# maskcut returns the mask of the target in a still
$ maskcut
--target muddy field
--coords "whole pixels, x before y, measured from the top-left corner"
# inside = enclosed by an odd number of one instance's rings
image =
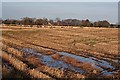
[[[19,27],[3,26],[2,29],[2,40],[1,40],[3,44],[2,47],[2,53],[0,56],[2,60],[2,64],[3,78],[50,78],[51,80],[61,78],[70,78],[74,79],[83,78],[106,78],[116,80],[118,80],[120,71],[119,70],[119,64],[118,62],[120,58],[120,56],[118,53],[118,29],[116,28],[88,28],[68,27],[62,28],[58,27],[50,28],[39,28],[31,27],[33,28],[25,27]]]

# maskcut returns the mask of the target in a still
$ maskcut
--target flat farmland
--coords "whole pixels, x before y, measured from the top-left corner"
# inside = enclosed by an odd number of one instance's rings
[[[20,73],[13,77],[20,77],[37,78],[49,78],[53,79],[62,78],[112,78],[117,79],[119,76],[119,69],[118,60],[120,59],[120,55],[118,53],[118,28],[104,28],[86,27],[82,28],[78,27],[60,27],[48,28],[50,27],[43,28],[29,27],[9,26],[3,26],[2,29],[2,43],[3,43],[2,47],[2,51],[3,55],[0,55],[3,61],[3,68],[4,72],[3,77],[10,77],[15,74],[15,71]],[[10,75],[9,76],[10,73],[14,73]]]

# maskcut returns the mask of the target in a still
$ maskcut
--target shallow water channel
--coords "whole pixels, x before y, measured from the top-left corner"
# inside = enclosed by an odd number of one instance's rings
[[[62,61],[57,60],[53,59],[50,55],[44,55],[40,53],[38,53],[34,50],[26,48],[24,48],[20,51],[27,53],[29,53],[24,56],[26,57],[30,55],[34,55],[39,58],[42,62],[43,63],[48,66],[51,67],[58,68],[59,69],[70,70],[81,73],[81,74],[85,74],[86,72],[86,71],[80,68],[75,67]]]
[[[25,55],[26,58],[28,55],[34,55],[39,58],[42,62],[43,63],[48,66],[50,67],[59,68],[57,69],[62,69],[66,70],[64,69],[70,70],[81,73],[81,74],[85,74],[86,72],[86,71],[80,68],[72,66],[71,64],[66,63],[62,61],[56,60],[51,57],[51,55],[44,55],[40,53],[39,53],[36,51],[32,49],[28,48],[24,48],[20,50],[23,52],[28,54]],[[102,60],[100,60],[94,57],[90,57],[84,58],[86,57],[79,56],[65,52],[63,52],[53,51],[56,52],[58,54],[65,56],[67,56],[73,58],[82,62],[87,62],[91,64],[96,68],[100,70],[101,70],[101,74],[104,75],[112,75],[113,72],[108,71],[101,67],[109,68],[113,70],[114,70],[114,67],[112,66],[111,65],[109,62]]]

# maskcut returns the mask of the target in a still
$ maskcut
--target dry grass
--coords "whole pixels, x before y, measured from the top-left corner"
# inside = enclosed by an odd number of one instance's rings
[[[16,38],[24,40],[32,43],[35,44],[52,48],[59,50],[72,51],[70,52],[79,51],[83,51],[85,50],[94,52],[103,53],[114,54],[118,54],[118,44],[117,46],[118,40],[118,29],[112,28],[52,28],[54,29],[46,28],[41,28],[35,29],[37,28],[31,28],[27,30],[23,28],[22,30],[11,29],[14,31],[4,31],[3,32],[3,37],[8,37],[5,35],[8,35],[16,37]],[[17,30],[15,31],[13,30]]]
[[[82,69],[86,70],[87,74],[87,75],[91,75],[89,73],[93,72],[93,70],[100,71],[93,66],[92,65],[92,64],[85,62],[81,62],[75,59],[70,57],[64,56],[61,60],[65,61],[67,63],[72,65],[76,67],[82,68]]]
[[[2,56],[1,54],[0,57],[1,57],[6,61],[7,61],[11,64],[12,64],[15,69],[16,67],[16,69],[21,71],[33,77],[34,78],[51,78],[49,76],[44,74],[40,72],[35,69],[29,69],[27,64],[24,63],[18,59],[13,56],[9,54],[9,56],[7,53],[3,52]]]
[[[76,59],[65,56],[60,55],[50,50],[50,48],[60,51],[70,52],[74,54],[79,55],[94,56],[99,59],[106,58],[116,58],[116,55],[118,55],[118,34],[118,29],[112,28],[41,28],[15,27],[16,26],[12,27],[5,26],[3,27],[2,36],[3,37],[2,41],[4,44],[2,49],[10,54],[10,57],[8,54],[0,55],[3,56],[3,60],[4,59],[10,63],[18,70],[24,71],[28,72],[25,74],[28,74],[35,78],[51,78],[50,76],[54,77],[55,78],[61,78],[65,77],[70,78],[84,78],[91,75],[91,76],[95,76],[98,72],[99,74],[99,70],[94,69],[94,68],[91,64],[87,63],[84,63],[77,60]],[[30,48],[36,50],[42,54],[48,55],[57,60],[61,60],[76,67],[79,67],[85,70],[87,70],[87,74],[85,76],[78,73],[76,73],[69,71],[65,72],[64,70],[60,70],[56,68],[49,67],[43,64],[39,59],[34,56],[31,55],[24,59],[23,57],[24,54],[13,47],[19,48],[19,49],[24,47],[25,48]],[[37,67],[37,68],[30,69],[28,63],[29,63]],[[20,60],[17,58],[22,58],[23,60],[20,59]],[[22,62],[25,60],[27,62]]]
[[[70,57],[65,56],[61,59],[64,61],[68,63],[74,65],[72,66],[81,67],[83,63],[75,59]]]
[[[17,50],[4,44],[2,47],[2,49],[7,51],[7,52],[12,54],[16,56],[17,57],[23,57],[24,54],[21,52],[20,52]]]
[[[25,61],[27,61],[27,63],[28,64],[31,64],[37,67],[37,69],[32,68],[34,69],[29,69],[28,67],[24,70],[21,69],[21,67],[18,67],[21,65],[26,64],[26,63],[24,63],[16,58],[11,55],[12,54],[16,56],[16,57],[20,57],[21,56],[14,54],[17,53],[15,52],[20,53],[20,51],[18,51],[15,49],[6,45],[4,47],[5,52],[6,51],[10,53],[8,54],[12,56],[12,58],[7,59],[3,58],[5,57],[2,58],[8,61],[10,59],[10,60],[14,59],[16,60],[13,60],[13,63],[9,62],[11,64],[17,69],[22,71],[29,75],[30,75],[35,78],[48,78],[48,76],[44,75],[42,75],[44,74],[40,72],[48,73],[46,74],[50,75],[54,77],[55,75],[55,78],[62,78],[67,76],[68,75],[72,75],[70,77],[72,78],[76,76],[78,78],[82,77],[80,78],[86,77],[82,75],[77,73],[76,75],[76,73],[72,73],[72,72],[67,73],[62,70],[57,69],[55,68],[49,67],[43,64],[42,64],[40,60],[34,56],[31,55],[25,58]],[[9,51],[9,48],[12,48],[12,51]],[[19,66],[17,66],[17,63],[20,63],[20,64],[18,64]],[[31,67],[29,65],[27,65],[27,66]],[[24,64],[21,64],[22,62]],[[57,54],[52,54],[55,55]],[[19,62],[16,61],[18,60]],[[50,52],[49,50],[48,52]],[[23,57],[22,59],[24,59]],[[14,50],[16,51],[13,51]]]
[[[9,56],[7,53],[3,52],[2,53],[0,56],[1,57],[5,60],[12,64],[17,70],[24,71],[27,69],[27,65],[25,64],[21,61],[9,54]]]
[[[85,78],[85,76],[81,74],[72,72],[70,71],[58,70],[60,69],[49,67],[44,65],[44,66],[39,67],[38,70],[40,70],[49,74],[57,78]]]
[[[30,73],[28,74],[33,76],[33,78],[39,78],[37,79],[42,78],[52,78],[42,73],[35,69],[30,69],[26,72],[28,73]]]
[[[39,59],[34,56],[31,55],[27,57],[26,60],[31,64],[33,64],[38,67],[43,65],[43,64]]]
[[[59,59],[63,56],[58,54],[53,54],[51,57],[54,59],[61,60]]]
[[[49,51],[48,52],[47,50],[46,55],[51,55],[55,54],[55,52]]]

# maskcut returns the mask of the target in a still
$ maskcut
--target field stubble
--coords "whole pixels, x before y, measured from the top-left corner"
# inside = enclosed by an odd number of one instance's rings
[[[2,41],[3,43],[3,49],[1,49],[7,53],[2,53],[5,55],[2,55],[4,60],[8,61],[11,64],[18,70],[21,70],[22,72],[26,71],[31,76],[35,78],[45,78],[43,77],[50,78],[65,78],[63,77],[70,78],[79,78],[92,77],[94,78],[99,76],[104,77],[108,76],[109,77],[114,77],[112,76],[118,77],[114,74],[118,74],[119,72],[117,66],[118,68],[117,60],[120,58],[118,54],[118,44],[117,46],[118,40],[118,29],[110,28],[51,28],[16,28],[10,28],[9,26],[10,30],[6,28],[6,29],[2,31],[3,37]],[[63,64],[63,63],[67,65],[73,66],[72,70],[62,69],[64,70],[55,67],[56,65],[56,64],[45,62],[47,60],[46,58],[50,59],[52,61],[59,62],[59,64]],[[86,59],[91,60],[91,61],[99,63],[99,66],[100,67],[106,71],[106,70],[109,72],[103,73],[105,71],[101,71],[99,67],[98,69],[98,64],[94,66],[88,62],[83,62],[86,60],[80,60],[82,59]],[[28,66],[33,68],[31,69],[26,66],[27,70],[27,71],[22,68],[18,67],[17,63],[18,63],[22,66],[23,64]],[[82,75],[82,74],[78,72],[74,72],[78,69],[78,67],[86,71],[87,72]],[[106,66],[103,63],[108,64],[109,62],[112,66],[112,68],[107,68],[108,66],[111,67],[110,65]],[[68,57],[67,53],[62,54],[62,52],[67,52],[72,55],[70,55]],[[73,56],[79,56],[78,60],[74,57],[70,57]],[[37,53],[31,50],[36,50],[39,53]],[[8,53],[14,56],[11,56],[13,57],[8,56]],[[112,71],[112,74],[108,73]],[[107,76],[101,76],[105,74]],[[23,51],[23,48],[27,48],[25,49]],[[28,54],[26,53],[32,53],[30,54],[26,55]],[[67,66],[63,66],[61,67],[65,67]],[[37,55],[40,53],[42,54]],[[23,58],[27,57],[26,58],[26,59]],[[59,65],[57,65],[57,66],[61,66]],[[101,63],[98,62],[103,62]]]

